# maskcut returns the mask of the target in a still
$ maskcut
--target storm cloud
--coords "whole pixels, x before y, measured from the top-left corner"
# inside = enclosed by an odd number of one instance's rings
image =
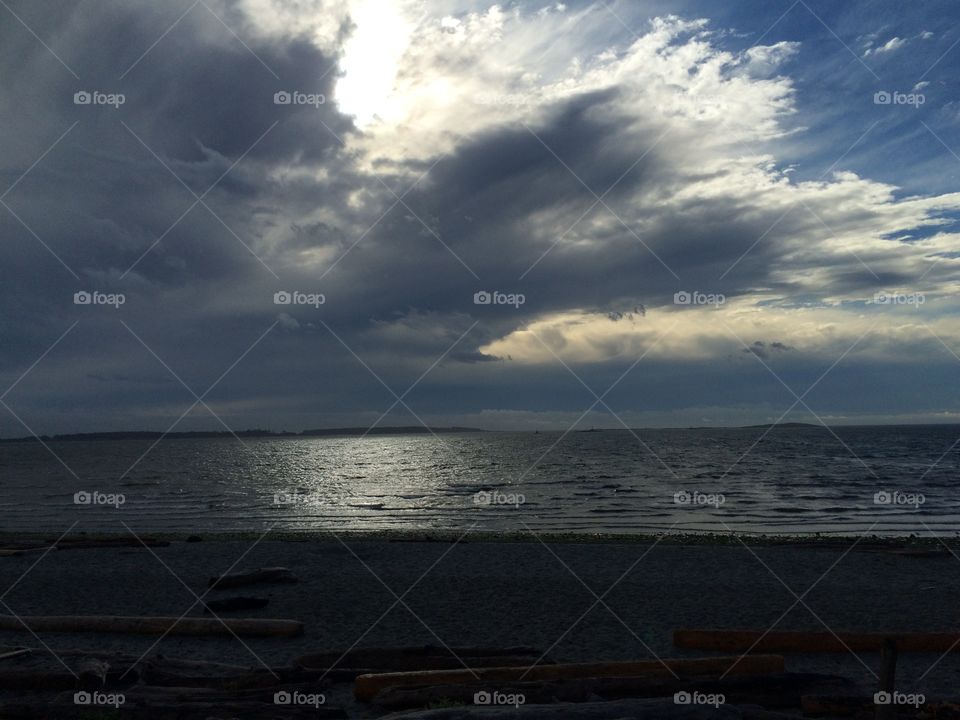
[[[502,7],[475,3],[390,2],[398,24],[382,39],[359,3],[262,0],[165,4],[88,0],[70,3],[10,1],[0,32],[2,150],[0,154],[0,371],[6,408],[0,435],[118,429],[315,428],[372,423],[394,405],[384,424],[460,424],[497,428],[566,427],[616,382],[608,401],[581,419],[596,426],[772,422],[829,369],[807,401],[820,416],[838,422],[952,419],[958,407],[938,390],[955,375],[960,347],[957,307],[959,193],[942,187],[943,173],[956,173],[957,123],[932,84],[922,108],[874,102],[878,79],[897,48],[876,40],[862,68],[834,38],[829,54],[813,52],[830,33],[799,22],[763,37],[763,28],[725,26],[705,8],[680,3],[647,16],[629,4],[576,3]],[[845,125],[828,130],[809,76],[846,59]],[[918,77],[952,41],[940,21],[915,69]],[[895,138],[924,138],[915,157],[889,156]],[[933,84],[956,69],[956,54],[928,71]],[[920,168],[938,180],[917,188]]]

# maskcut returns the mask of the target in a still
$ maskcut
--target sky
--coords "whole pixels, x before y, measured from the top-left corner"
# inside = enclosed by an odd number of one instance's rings
[[[0,436],[117,430],[277,430],[370,425],[462,425],[497,430],[745,425],[783,421],[836,424],[960,422],[960,229],[960,7],[948,0],[915,3],[813,0],[525,2],[386,0],[2,0],[0,18]]]

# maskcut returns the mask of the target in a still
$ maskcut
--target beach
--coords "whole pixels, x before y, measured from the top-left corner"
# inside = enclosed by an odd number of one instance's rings
[[[33,647],[33,659],[2,660],[1,671],[64,648],[151,658],[159,655],[263,668],[289,666],[298,655],[366,647],[467,646],[536,648],[551,661],[569,663],[709,656],[719,654],[673,647],[672,631],[679,628],[742,628],[847,632],[945,632],[957,627],[955,598],[960,587],[960,561],[942,546],[927,542],[925,552],[903,554],[898,544],[871,540],[817,542],[766,538],[628,539],[470,536],[316,536],[303,540],[259,538],[172,540],[168,545],[58,549],[0,558],[0,578],[7,612],[22,615],[204,616],[199,601],[241,595],[268,599],[266,608],[219,613],[223,617],[281,618],[303,622],[303,635],[287,638],[188,637],[111,634],[0,632],[0,647]],[[956,654],[902,653],[897,664],[897,688],[931,697],[948,697],[955,687],[960,667]],[[839,674],[849,679],[863,695],[877,688],[878,653],[786,654],[787,671]],[[267,567],[288,567],[299,582],[207,591],[209,580],[224,573]],[[354,718],[384,714],[352,698],[351,683],[324,679],[327,709],[335,705]],[[21,701],[28,694],[7,689],[4,701]]]
[[[960,720],[960,174],[960,0],[902,3],[814,0],[786,2],[403,0],[0,0],[0,288],[0,720],[797,720]]]

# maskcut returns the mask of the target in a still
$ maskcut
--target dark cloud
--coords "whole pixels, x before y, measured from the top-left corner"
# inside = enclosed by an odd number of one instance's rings
[[[742,352],[747,353],[751,353],[764,360],[770,358],[772,354],[779,352],[786,352],[793,351],[794,348],[778,341],[768,343],[763,341],[755,341],[748,347],[743,349]]]
[[[239,38],[200,5],[164,34],[186,7],[114,0],[87,0],[70,5],[42,0],[14,5],[21,18],[62,57],[65,67],[10,15],[0,27],[0,66],[10,70],[0,94],[0,193],[15,183],[0,209],[0,358],[6,388],[72,324],[79,322],[9,397],[43,431],[165,426],[195,400],[188,389],[201,394],[229,370],[209,399],[232,425],[298,428],[371,421],[395,400],[383,384],[400,394],[443,356],[409,398],[420,413],[452,418],[491,410],[570,411],[594,400],[562,366],[533,366],[517,352],[492,353],[489,344],[529,332],[543,319],[573,314],[643,334],[677,311],[672,298],[678,290],[725,294],[729,305],[764,293],[779,310],[797,298],[858,295],[868,299],[878,289],[908,287],[919,274],[896,254],[902,243],[845,250],[827,246],[833,236],[878,223],[879,206],[858,206],[833,188],[808,189],[804,207],[783,216],[792,191],[786,178],[711,145],[710,126],[683,121],[639,99],[625,75],[539,99],[521,121],[493,121],[473,132],[452,124],[441,133],[454,138],[444,152],[413,148],[390,159],[364,151],[378,130],[360,127],[333,102],[349,19],[340,22],[333,47],[322,49],[304,33],[267,34],[237,5],[211,4]],[[656,412],[715,405],[768,407],[771,389],[757,387],[737,344],[710,336],[697,340],[700,356],[680,345],[673,360],[653,356],[617,389],[616,408]],[[570,366],[599,392],[614,382],[645,346],[622,336],[600,335],[591,346],[600,359],[571,358]],[[742,352],[779,360],[790,379],[805,378],[823,358],[803,359],[793,340],[757,340]],[[579,351],[575,332],[553,325],[537,332],[558,356]],[[81,289],[125,293],[122,308],[78,306],[71,299]],[[119,108],[74,104],[76,91],[123,93]],[[324,293],[322,305],[276,305],[278,291]],[[475,305],[478,291],[525,295],[517,306]],[[278,91],[323,95],[318,106],[274,104]],[[934,285],[953,282],[953,264],[944,261],[925,276]],[[446,71],[475,73],[477,61],[452,54]],[[213,427],[209,414],[193,413],[184,423]],[[10,416],[0,422],[5,436],[20,426]],[[747,336],[787,337],[777,328]],[[593,26],[582,37],[603,40]],[[725,315],[704,322],[713,331]]]

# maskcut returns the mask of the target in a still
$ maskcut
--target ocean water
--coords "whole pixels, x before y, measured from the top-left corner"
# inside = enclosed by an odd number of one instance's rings
[[[153,440],[71,441],[0,444],[0,530],[62,532],[78,521],[77,530],[123,532],[206,532],[284,530],[497,530],[549,532],[643,533],[663,530],[803,534],[817,533],[906,535],[955,534],[960,528],[960,444],[960,426],[777,428],[765,434],[764,428],[521,433],[506,432],[315,438],[165,439],[150,449]]]

